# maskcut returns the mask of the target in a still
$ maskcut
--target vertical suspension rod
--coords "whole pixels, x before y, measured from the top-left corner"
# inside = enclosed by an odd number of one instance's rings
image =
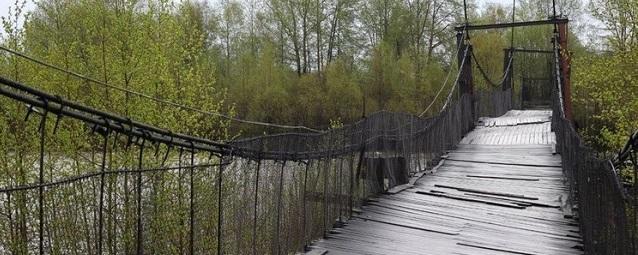
[[[142,172],[141,172],[143,165],[143,154],[145,142],[143,138],[140,146],[137,178],[137,231],[136,250],[138,255],[144,254],[143,241],[142,213]]]
[[[255,186],[254,202],[253,215],[253,230],[252,249],[253,255],[257,254],[256,246],[257,240],[257,230],[258,208],[258,197],[259,181],[259,177],[261,165],[261,153],[259,153],[257,163]]]
[[[280,172],[279,181],[279,187],[277,207],[276,231],[276,237],[275,235],[276,244],[275,242],[276,248],[276,254],[281,254],[280,239],[279,240],[280,232],[280,226],[282,205],[283,187],[284,168],[286,163],[285,160],[282,164]]]
[[[48,110],[45,106],[44,111],[40,124],[40,142],[39,173],[39,183],[42,184],[44,183],[44,165],[45,143],[46,125],[46,121]],[[43,236],[44,228],[44,187],[40,186],[38,189],[38,199],[39,221],[39,254],[42,255],[44,254],[44,234]]]
[[[222,177],[223,173],[224,158],[221,155],[217,181],[218,209],[217,240],[217,254],[220,255],[223,253],[222,240],[223,212],[222,208],[223,204],[222,199],[222,185],[223,181]],[[229,156],[232,157],[232,150]]]
[[[191,153],[189,173],[189,185],[190,183],[189,198],[189,252],[191,255],[194,254],[194,221],[195,215],[194,192],[195,189],[194,184],[194,173],[195,164],[194,160],[195,156],[195,149],[191,145]]]
[[[102,149],[102,160],[101,164],[100,185],[99,210],[98,215],[99,219],[98,222],[98,232],[97,253],[100,255],[102,254],[103,232],[103,218],[104,198],[105,180],[106,158],[107,149],[109,133],[108,127],[106,133],[104,136],[104,141]]]

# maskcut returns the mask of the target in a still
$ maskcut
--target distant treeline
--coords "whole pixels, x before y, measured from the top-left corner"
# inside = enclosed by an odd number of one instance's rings
[[[63,68],[75,71],[109,84],[206,111],[252,120],[325,129],[335,122],[347,123],[357,120],[364,114],[379,110],[401,111],[419,115],[429,105],[451,72],[444,94],[448,92],[456,72],[456,39],[453,27],[464,22],[462,0],[258,0],[209,2],[205,1],[167,1],[41,0],[32,11],[22,10],[20,0],[12,10],[12,16],[3,19],[4,33],[2,44]],[[593,49],[582,46],[576,33],[569,34],[573,60],[574,99],[580,125],[591,141],[606,149],[615,147],[622,136],[636,126],[636,115],[625,111],[633,107],[611,106],[615,103],[636,101],[635,89],[635,56],[636,2],[629,0],[616,1],[594,0],[587,6],[580,0],[559,0],[557,12],[572,18],[572,31],[580,31],[586,12],[601,20],[608,31]],[[38,65],[10,54],[1,54],[0,74],[80,102],[174,130],[217,139],[228,139],[237,135],[286,131],[232,122],[225,119],[182,109],[95,84]],[[498,80],[503,71],[504,49],[511,45],[511,29],[470,33],[476,57],[492,80]],[[513,47],[544,49],[550,48],[551,26],[515,29]],[[488,5],[478,9],[476,1],[469,1],[469,18],[472,23],[509,22],[512,18],[510,6]],[[552,6],[540,0],[517,0],[515,20],[547,19]],[[515,63],[515,84],[519,84],[521,75],[533,76],[534,62],[519,58]],[[612,58],[619,60],[626,73],[610,72]],[[438,98],[426,115],[436,114],[445,99]],[[475,71],[475,82],[479,89],[489,86]],[[623,96],[623,100],[604,101],[614,93]],[[607,81],[622,82],[614,87]],[[601,49],[613,52],[601,55]]]

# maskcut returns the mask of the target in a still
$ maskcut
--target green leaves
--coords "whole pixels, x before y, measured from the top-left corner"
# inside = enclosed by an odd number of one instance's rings
[[[576,113],[576,117],[583,134],[587,137],[589,142],[600,150],[609,151],[616,151],[622,147],[629,134],[638,128],[638,79],[638,75],[635,71],[638,66],[638,52],[618,52],[607,54],[595,54],[574,58],[572,71],[573,87],[573,97]]]
[[[53,64],[123,88],[212,112],[222,111],[223,95],[215,90],[215,66],[205,62],[208,49],[205,44],[204,17],[203,9],[193,3],[186,2],[177,6],[167,1],[150,1],[146,9],[139,9],[135,2],[119,3],[108,3],[96,0],[72,1],[47,0],[38,2],[38,8],[24,26],[24,31],[20,33],[12,32],[15,42],[8,46],[15,49],[18,41],[23,47],[22,51]],[[3,74],[18,78],[23,77],[20,81],[99,109],[113,112],[179,132],[204,135],[213,139],[224,139],[214,135],[226,133],[223,126],[193,121],[200,118],[197,113],[189,112],[123,92],[106,88],[32,63],[21,64],[9,56],[10,65],[19,65],[18,71]]]

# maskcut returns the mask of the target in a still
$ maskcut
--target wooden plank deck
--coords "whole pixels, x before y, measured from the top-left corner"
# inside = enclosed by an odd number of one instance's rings
[[[564,182],[559,155],[552,155],[552,149],[555,139],[549,127],[550,111],[511,111],[498,118],[486,118],[481,121],[484,126],[480,126],[466,136],[456,150],[449,153],[444,162],[434,173],[425,175],[410,188],[395,194],[381,196],[370,201],[345,227],[333,230],[327,238],[316,241],[312,244],[313,248],[326,254],[465,254],[470,255],[493,254],[584,254],[578,247],[582,246],[577,222],[571,218],[565,202],[568,192]]]

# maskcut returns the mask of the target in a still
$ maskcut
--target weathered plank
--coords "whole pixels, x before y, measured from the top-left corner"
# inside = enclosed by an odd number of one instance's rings
[[[454,151],[450,152],[436,170],[412,179],[410,184],[387,195],[383,195],[372,200],[336,234],[329,234],[327,239],[316,241],[313,245],[316,249],[333,254],[468,254],[476,255],[499,254],[583,254],[578,248],[582,245],[577,222],[563,215],[571,215],[571,211],[566,211],[569,192],[563,181],[560,155],[554,155],[555,134],[551,133],[550,111],[511,111],[499,118],[481,118],[482,125],[467,135]]]

